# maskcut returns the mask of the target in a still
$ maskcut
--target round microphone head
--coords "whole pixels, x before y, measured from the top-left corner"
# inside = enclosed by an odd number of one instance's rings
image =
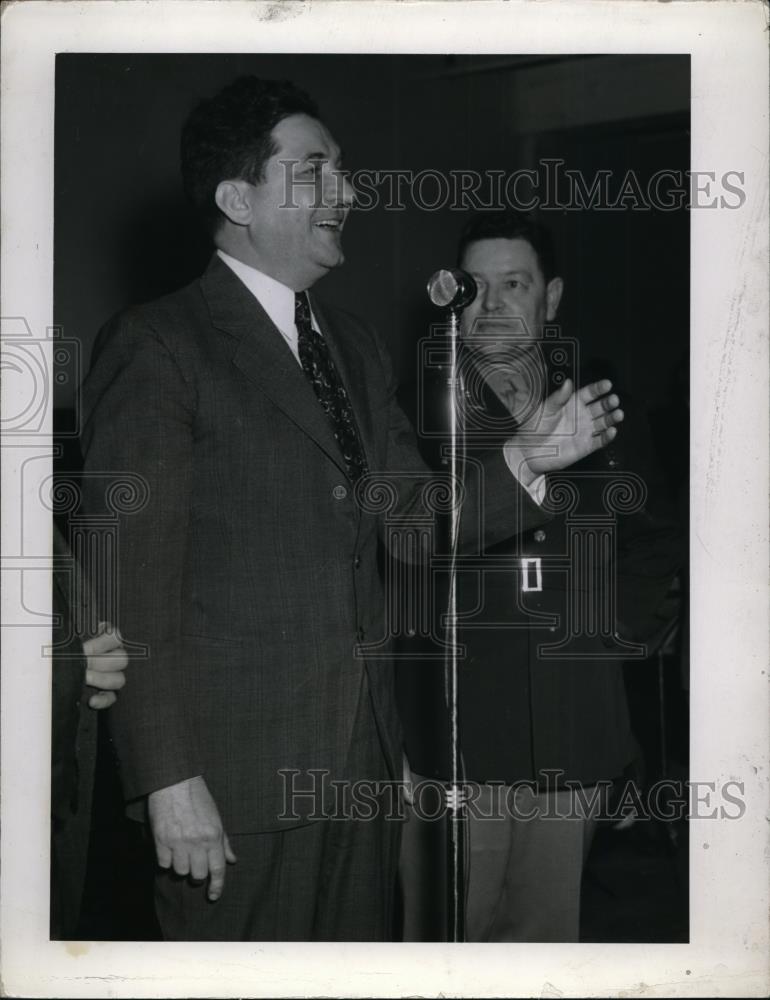
[[[428,295],[432,303],[441,308],[450,308],[454,310],[460,310],[472,302],[477,292],[476,283],[470,275],[459,269],[440,269],[432,275],[427,284]]]

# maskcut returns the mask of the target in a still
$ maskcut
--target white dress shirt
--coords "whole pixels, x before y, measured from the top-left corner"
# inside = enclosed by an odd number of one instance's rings
[[[298,334],[295,322],[295,292],[287,286],[249,265],[231,256],[220,249],[216,253],[244,284],[260,304],[286,341],[297,362],[299,363],[298,346]],[[319,329],[311,310],[312,324],[314,329]]]

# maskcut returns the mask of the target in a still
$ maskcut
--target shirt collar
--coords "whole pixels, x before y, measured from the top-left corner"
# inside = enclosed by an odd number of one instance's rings
[[[217,254],[245,285],[258,301],[274,324],[285,337],[296,337],[295,320],[295,294],[293,290],[272,277],[218,249]]]

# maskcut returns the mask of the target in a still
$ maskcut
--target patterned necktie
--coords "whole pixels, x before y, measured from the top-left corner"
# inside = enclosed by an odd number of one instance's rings
[[[368,471],[366,461],[355,418],[347,393],[323,337],[312,328],[310,308],[306,292],[295,294],[295,321],[298,333],[298,352],[301,366],[329,420],[344,461],[349,479],[354,483]]]

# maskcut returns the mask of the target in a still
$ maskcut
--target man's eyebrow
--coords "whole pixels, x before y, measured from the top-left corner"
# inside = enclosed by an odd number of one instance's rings
[[[511,269],[501,272],[501,276],[506,277],[514,275],[519,275],[524,276],[532,280],[532,272],[525,268],[519,268],[517,269]]]
[[[526,277],[531,281],[533,278],[532,272],[524,268],[520,268],[518,269],[512,269],[496,272],[495,277],[503,278],[516,275]],[[470,274],[474,277],[479,277],[484,281],[484,275],[480,272],[471,270]]]
[[[319,151],[310,153],[304,158],[307,160],[319,161],[318,160],[334,162],[341,164],[344,158],[344,154],[343,150],[339,150],[336,156],[332,153],[325,151]]]

